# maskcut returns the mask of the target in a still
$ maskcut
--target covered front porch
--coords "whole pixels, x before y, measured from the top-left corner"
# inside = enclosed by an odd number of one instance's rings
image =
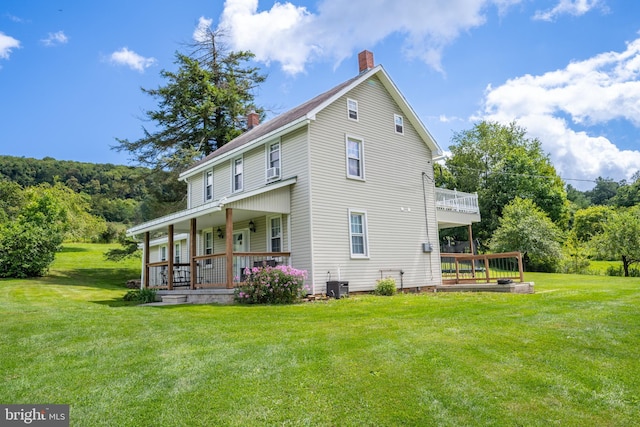
[[[147,222],[129,230],[127,234],[141,238],[143,251],[141,287],[166,291],[178,290],[219,289],[232,289],[246,280],[247,268],[266,266],[291,265],[290,222],[290,185],[294,180],[269,187],[266,191],[250,192],[188,209]]]

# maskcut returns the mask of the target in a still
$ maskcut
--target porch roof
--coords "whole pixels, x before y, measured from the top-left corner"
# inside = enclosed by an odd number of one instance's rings
[[[162,230],[166,230],[168,226],[174,224],[176,233],[181,230],[187,231],[189,228],[189,221],[194,218],[207,217],[210,226],[216,221],[224,222],[224,216],[223,209],[225,206],[242,208],[242,204],[237,202],[245,201],[250,198],[279,190],[296,183],[298,177],[291,177],[275,183],[271,183],[257,189],[233,195],[198,206],[170,214],[135,226],[127,230],[127,236],[134,236],[153,231]],[[273,206],[274,211],[281,213],[289,213],[290,205],[284,206],[280,202],[279,206]],[[249,216],[255,215],[255,211],[247,211]],[[243,217],[238,217],[237,220],[243,220]]]

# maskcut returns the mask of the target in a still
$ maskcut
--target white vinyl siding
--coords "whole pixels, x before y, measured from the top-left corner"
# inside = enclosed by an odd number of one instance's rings
[[[347,98],[347,108],[348,118],[352,120],[358,121],[358,102],[352,99]]]
[[[243,157],[238,157],[240,158],[233,159],[232,170],[232,192],[239,192],[243,190],[244,176],[244,172]]]
[[[371,291],[382,270],[404,271],[403,279],[405,287],[424,286],[440,284],[441,279],[434,186],[430,179],[425,179],[425,192],[423,193],[422,171],[433,179],[432,157],[428,146],[420,137],[410,121],[377,78],[371,78],[317,114],[315,121],[310,124],[310,159],[311,231],[311,240],[313,259],[313,292],[325,292],[327,279],[349,281],[349,291]],[[345,178],[345,134],[364,140],[364,169],[366,181]],[[351,257],[351,246],[349,209],[366,211],[366,231],[368,258]],[[346,97],[357,99],[360,112],[359,122],[344,120]],[[394,114],[404,114],[404,135],[401,148],[389,143],[400,136],[395,132],[393,120]],[[422,253],[422,242],[434,243],[433,253]],[[294,239],[299,237],[294,233],[303,229],[297,227],[292,234]],[[292,220],[299,213],[292,207]],[[296,252],[292,250],[292,258],[296,258]],[[424,194],[427,201],[426,216]],[[292,166],[287,156],[287,165]],[[297,187],[302,181],[299,176]]]
[[[188,202],[189,204],[188,208],[191,208],[202,205],[204,202],[204,176],[202,176],[198,179],[194,178],[188,181],[188,189],[189,193]]]
[[[355,210],[349,210],[349,233],[351,253],[351,258],[368,258],[369,254],[368,244],[367,227],[366,212]]]
[[[353,137],[346,135],[346,159],[347,177],[364,180],[364,144],[362,139]]]

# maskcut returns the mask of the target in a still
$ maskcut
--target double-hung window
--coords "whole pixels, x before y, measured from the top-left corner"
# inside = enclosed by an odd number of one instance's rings
[[[365,258],[369,257],[368,248],[366,212],[362,211],[349,210],[349,226],[350,246],[351,258]]]
[[[167,259],[167,247],[166,245],[162,245],[161,247],[160,245],[160,251],[159,255],[160,257],[160,261],[166,261]]]
[[[364,179],[364,166],[363,145],[363,141],[359,139],[347,136],[346,141],[347,173],[348,178]]]
[[[280,178],[280,141],[272,144],[268,145],[268,150],[267,157],[268,155],[267,168],[267,180],[274,180]]]
[[[347,103],[348,117],[349,119],[357,121],[358,119],[358,102],[354,100],[350,99],[347,99]]]
[[[205,201],[209,201],[213,199],[213,171],[207,171],[205,175]]]
[[[205,255],[209,255],[213,254],[213,231],[206,231],[204,234],[204,253]],[[211,266],[212,262],[211,258],[205,260],[204,265],[207,266]]]
[[[269,217],[269,244],[271,252],[282,252],[282,221],[280,216],[275,217]]]
[[[395,114],[394,113],[395,132],[398,134],[404,134],[404,127],[403,116]]]
[[[240,157],[233,160],[233,165],[232,169],[233,173],[233,192],[238,192],[243,190],[243,159],[244,158]]]
[[[179,262],[180,264],[181,256],[181,247],[180,243],[175,243],[174,246],[174,263],[178,264]]]

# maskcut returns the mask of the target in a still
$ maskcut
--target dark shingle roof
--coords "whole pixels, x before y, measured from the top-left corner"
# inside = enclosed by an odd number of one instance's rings
[[[215,158],[253,141],[303,117],[325,102],[358,79],[362,75],[358,75],[298,106],[263,123],[244,133],[195,163],[186,171],[182,174],[187,174],[195,168]]]

